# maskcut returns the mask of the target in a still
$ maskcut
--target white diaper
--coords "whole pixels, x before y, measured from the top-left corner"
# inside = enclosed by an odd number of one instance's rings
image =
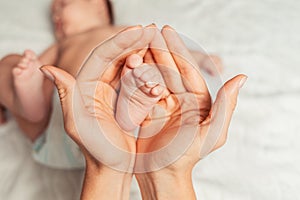
[[[33,146],[33,156],[36,161],[44,165],[55,168],[66,169],[76,169],[85,167],[85,162],[84,157],[80,150],[78,146],[66,133],[64,128],[63,117],[59,97],[56,91],[53,97],[53,101],[51,118],[47,129],[35,142]]]

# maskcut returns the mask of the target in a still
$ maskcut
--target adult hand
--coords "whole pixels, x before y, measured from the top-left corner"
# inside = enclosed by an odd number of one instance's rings
[[[239,75],[226,82],[219,91],[215,102],[211,106],[211,99],[205,81],[201,75],[194,60],[178,35],[171,27],[165,26],[160,33],[156,33],[155,37],[150,46],[152,56],[153,62],[157,64],[165,80],[166,85],[169,90],[169,94],[165,98],[161,100],[141,127],[137,144],[137,154],[135,171],[144,199],[152,195],[156,198],[171,199],[194,199],[195,195],[193,189],[191,178],[192,169],[198,161],[211,152],[220,147],[225,143],[230,122],[237,100],[239,90],[246,80],[246,75]]]
[[[76,79],[66,72],[53,66],[43,66],[41,69],[47,77],[53,80],[58,90],[62,107],[66,132],[80,147],[85,156],[87,165],[84,190],[83,189],[82,199],[124,199],[128,198],[130,182],[135,159],[136,146],[135,139],[132,135],[121,130],[115,120],[114,116],[115,102],[117,97],[115,80],[120,80],[119,74],[126,58],[129,54],[138,52],[143,49],[147,48],[154,35],[154,30],[151,26],[144,28],[137,26],[126,29],[97,47],[91,54],[82,67]],[[94,178],[98,176],[102,178]]]

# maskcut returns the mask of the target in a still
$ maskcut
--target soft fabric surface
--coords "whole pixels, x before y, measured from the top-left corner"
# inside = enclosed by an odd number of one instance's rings
[[[38,164],[33,159],[31,149],[31,144],[18,129],[14,121],[11,121],[0,128],[0,149],[1,147],[0,156],[1,161],[0,170],[0,199],[14,200],[18,200],[22,199],[27,200],[37,200],[41,199],[50,200],[66,200],[79,199],[82,179],[82,171],[78,170],[57,170],[48,168]]]
[[[83,155],[78,145],[65,133],[63,115],[62,111],[59,96],[57,90],[53,96],[52,107],[52,111],[48,126],[47,128],[34,143],[33,148],[33,154],[34,160],[41,164],[52,168],[69,170],[76,169],[85,169],[85,160]]]
[[[215,52],[223,57],[226,68],[222,79],[226,80],[236,74],[245,72],[249,77],[248,81],[242,91],[236,111],[234,115],[227,144],[221,149],[201,161],[194,171],[194,180],[196,192],[199,199],[222,200],[264,200],[268,199],[277,200],[292,200],[299,199],[300,178],[299,135],[300,126],[299,119],[300,109],[298,104],[300,97],[300,63],[299,59],[300,33],[299,27],[300,21],[300,2],[296,0],[281,1],[277,0],[256,0],[248,1],[234,0],[230,1],[216,0],[171,0],[113,0],[116,24],[146,24],[155,22],[159,25],[170,24],[186,36],[192,39],[200,46],[210,52]],[[2,159],[0,167],[0,199],[74,199],[71,193],[79,190],[80,180],[80,171],[64,171],[48,169],[35,163],[30,156],[30,145],[19,132],[15,126],[14,121],[0,128],[0,155]],[[27,47],[39,52],[53,42],[50,24],[48,18],[48,0],[30,0],[21,3],[17,0],[0,1],[1,16],[0,37],[0,57],[10,52],[21,52]],[[140,199],[137,188],[134,187],[131,199]]]

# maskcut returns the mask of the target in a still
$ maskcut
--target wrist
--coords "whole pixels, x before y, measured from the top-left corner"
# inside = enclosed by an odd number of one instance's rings
[[[82,193],[81,196],[81,200],[86,200],[111,199],[122,200],[129,199],[130,188],[132,177],[132,173],[122,172],[112,169],[106,166],[100,165],[89,164],[87,163],[84,180]]]
[[[192,180],[191,171],[187,170],[183,172],[174,172],[166,170],[167,169],[163,169],[158,171],[140,174],[135,174],[141,191],[142,196],[144,200],[153,199],[166,200],[170,199],[174,200],[178,199],[196,199],[193,187]]]

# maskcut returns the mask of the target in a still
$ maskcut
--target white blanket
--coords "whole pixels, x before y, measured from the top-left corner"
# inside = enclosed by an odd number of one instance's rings
[[[223,57],[226,68],[223,81],[239,73],[245,73],[250,77],[241,92],[238,105],[234,115],[227,143],[225,147],[202,160],[195,170],[193,178],[196,192],[199,199],[215,200],[291,200],[300,199],[299,191],[300,185],[300,144],[299,102],[300,96],[300,63],[299,59],[300,33],[300,2],[296,0],[254,0],[250,1],[242,0],[225,1],[221,0],[171,0],[113,0],[116,24],[146,24],[155,22],[159,25],[170,24],[210,52],[215,52]],[[30,155],[30,146],[17,130],[12,121],[10,124],[0,128],[0,157],[2,158],[0,168],[0,199],[74,199],[74,196],[64,196],[63,189],[67,193],[79,190],[80,178],[77,172],[65,172],[47,169],[34,163]],[[10,52],[21,52],[27,47],[39,52],[50,44],[53,40],[50,24],[48,18],[48,0],[27,0],[26,3],[16,0],[0,1],[0,57]],[[132,199],[140,199],[136,186],[132,193]],[[66,182],[65,177],[72,177]]]

